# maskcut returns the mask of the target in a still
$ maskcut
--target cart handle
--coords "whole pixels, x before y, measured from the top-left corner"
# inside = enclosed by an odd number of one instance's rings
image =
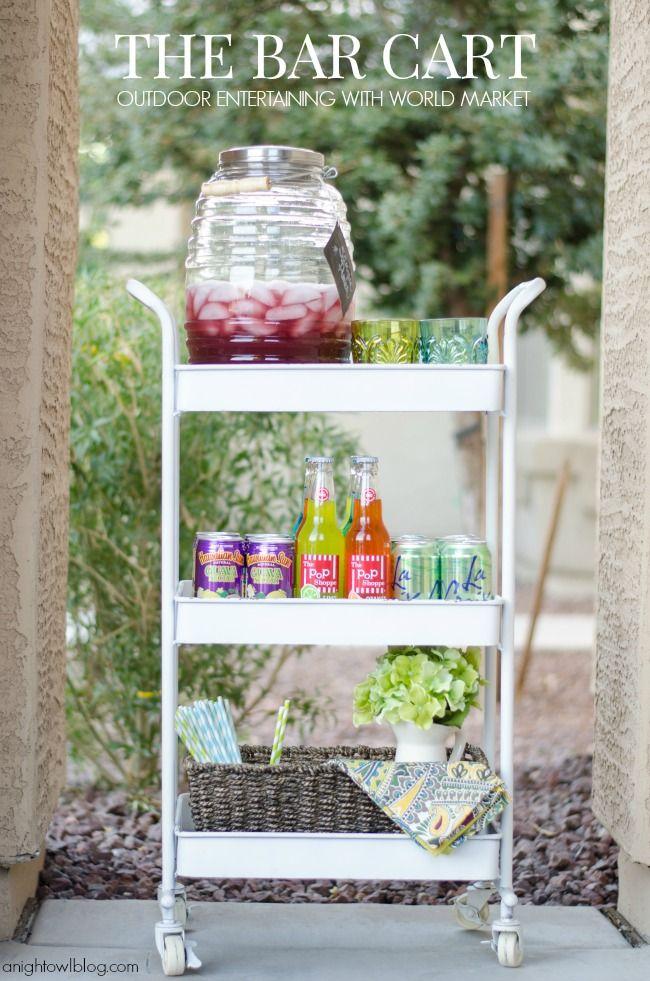
[[[490,363],[499,363],[499,330],[502,322],[509,312],[515,300],[526,291],[526,302],[518,308],[516,320],[523,309],[531,303],[544,289],[546,284],[543,279],[537,278],[533,280],[522,282],[512,289],[497,303],[489,317],[487,330],[488,338],[488,357]]]
[[[178,335],[175,320],[170,310],[163,300],[148,287],[136,279],[127,279],[126,289],[129,294],[153,312],[159,318],[162,334],[163,363],[166,369],[174,367],[180,361]]]

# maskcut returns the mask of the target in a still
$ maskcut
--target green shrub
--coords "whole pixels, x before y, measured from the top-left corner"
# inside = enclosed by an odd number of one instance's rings
[[[126,294],[123,282],[97,272],[79,274],[74,325],[72,391],[69,610],[69,732],[72,755],[84,772],[108,784],[118,780],[134,790],[154,783],[158,767],[160,662],[160,335],[153,318]],[[332,453],[339,463],[338,478],[342,482],[346,455],[356,450],[352,440],[321,415],[193,414],[182,419],[181,485],[181,577],[191,578],[192,537],[198,528],[234,528],[258,533],[289,530],[301,503],[302,464],[305,453]],[[181,649],[179,661],[181,699],[222,693],[232,701],[239,726],[251,726],[259,716],[265,695],[286,662],[302,653],[295,647],[204,647]],[[282,692],[292,698],[293,720],[307,729],[322,706],[316,693]],[[176,310],[181,308],[180,290],[174,296],[162,282],[151,284]]]

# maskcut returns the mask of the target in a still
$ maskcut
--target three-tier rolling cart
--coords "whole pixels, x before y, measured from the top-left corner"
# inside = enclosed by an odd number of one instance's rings
[[[201,964],[185,937],[186,904],[176,877],[379,879],[468,881],[469,887],[455,903],[457,920],[470,930],[487,924],[489,896],[498,891],[501,915],[491,924],[493,948],[501,965],[515,967],[522,962],[521,926],[515,915],[517,900],[512,888],[513,836],[512,805],[502,814],[499,831],[474,837],[446,855],[432,857],[403,834],[200,833],[194,829],[186,795],[177,793],[177,743],[174,725],[178,688],[178,658],[181,645],[206,643],[336,645],[438,644],[485,647],[484,749],[493,763],[499,732],[500,773],[511,793],[513,786],[514,637],[515,571],[514,561],[517,326],[522,311],[546,288],[542,278],[518,285],[497,304],[488,323],[490,362],[486,365],[187,365],[180,362],[178,330],[169,309],[150,289],[130,279],[126,289],[159,317],[162,330],[162,878],[160,893],[161,918],[154,933],[165,975],[178,975]],[[479,411],[487,414],[486,461],[486,537],[493,557],[494,583],[501,587],[494,600],[469,602],[356,600],[287,600],[211,603],[193,598],[191,582],[179,581],[179,473],[181,412]],[[500,705],[496,701],[498,650],[500,655]],[[504,318],[503,361],[499,362],[499,334]]]

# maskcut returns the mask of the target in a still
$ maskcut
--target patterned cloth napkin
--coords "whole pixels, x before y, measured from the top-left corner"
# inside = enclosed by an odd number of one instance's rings
[[[399,763],[377,760],[345,759],[338,757],[331,762],[348,775],[401,829],[432,854],[442,854],[461,844],[466,838],[479,833],[500,814],[510,799],[504,783],[486,764],[466,761],[442,763]]]

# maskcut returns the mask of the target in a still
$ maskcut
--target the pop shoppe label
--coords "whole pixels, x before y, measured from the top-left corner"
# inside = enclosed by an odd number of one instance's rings
[[[301,558],[300,571],[300,578],[301,596],[306,598],[330,595],[337,595],[339,587],[339,555],[315,554],[303,554]]]
[[[348,561],[348,574],[349,596],[362,598],[373,597],[388,597],[388,563],[386,557],[382,555],[351,555]]]

